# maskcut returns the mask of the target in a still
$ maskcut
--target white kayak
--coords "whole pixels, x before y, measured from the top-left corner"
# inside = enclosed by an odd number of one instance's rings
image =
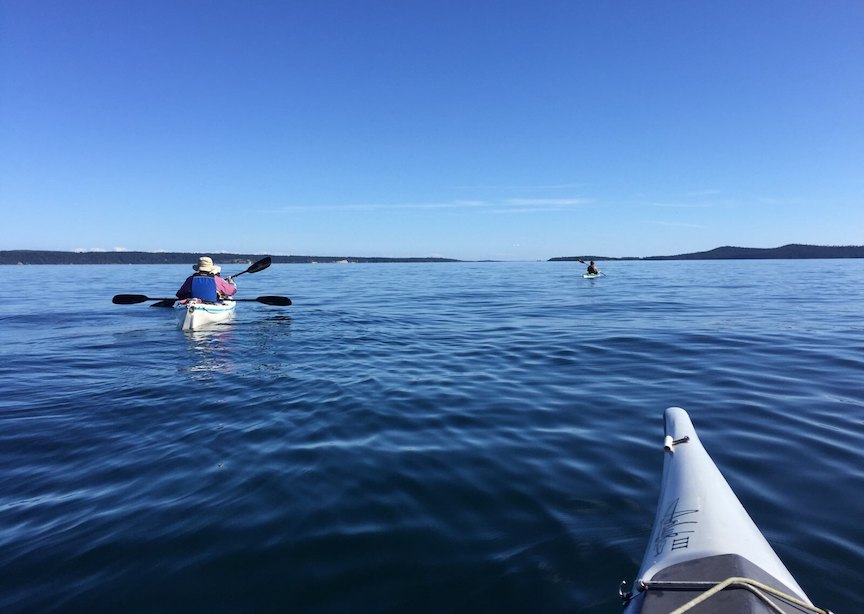
[[[178,304],[178,313],[182,330],[187,331],[199,330],[232,319],[235,313],[237,303],[229,298],[216,303],[203,302],[198,299],[189,299]]]
[[[602,277],[606,276],[605,275],[604,273],[586,273],[581,276],[586,279],[592,279]]]
[[[753,612],[826,612],[815,607],[760,532],[702,445],[686,411],[676,406],[665,411],[664,463],[660,497],[651,536],[632,593],[621,593],[625,603],[625,614],[687,612],[696,614]]]

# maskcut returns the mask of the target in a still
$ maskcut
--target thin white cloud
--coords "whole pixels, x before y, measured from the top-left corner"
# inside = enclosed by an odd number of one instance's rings
[[[778,206],[797,206],[806,204],[807,201],[799,199],[793,199],[768,196],[760,196],[755,199],[756,203],[761,205]]]
[[[655,220],[646,220],[642,223],[648,224],[664,226],[678,227],[682,227],[700,229],[706,230],[710,227],[704,225],[688,223],[680,222],[657,221]]]
[[[590,201],[580,198],[552,198],[548,199],[540,198],[511,198],[506,203],[518,206],[571,206],[587,204]]]
[[[581,188],[583,184],[571,183],[565,183],[561,184],[522,185],[470,185],[454,186],[454,189],[463,190],[479,190],[502,191],[513,191],[517,190],[521,191],[542,190],[570,189]]]
[[[696,209],[711,208],[715,206],[713,203],[684,203],[662,202],[652,202],[647,204],[650,206],[664,208]]]
[[[721,191],[716,189],[710,189],[706,189],[696,190],[685,193],[685,196],[690,197],[696,197],[717,196],[721,194]]]
[[[279,206],[259,211],[265,213],[314,212],[337,211],[380,211],[403,210],[425,210],[442,209],[457,210],[462,209],[485,210],[492,213],[509,212],[522,212],[559,211],[563,208],[583,205],[593,202],[588,199],[575,197],[568,198],[513,198],[493,201],[464,199],[449,201],[386,203],[359,203],[311,205],[305,204]]]
[[[527,208],[508,207],[506,208],[493,208],[489,210],[490,213],[497,214],[526,214],[549,213],[560,212],[561,208],[539,208],[535,207]]]
[[[487,203],[481,201],[459,200],[461,201],[441,202],[393,203],[364,203],[305,205],[286,205],[265,210],[261,212],[277,213],[284,212],[319,211],[364,211],[410,209],[451,209],[484,207]]]
[[[101,253],[114,252],[125,252],[132,251],[127,248],[123,247],[116,247],[109,249],[99,247],[95,248],[76,248],[71,251],[78,253],[92,253],[97,252]]]

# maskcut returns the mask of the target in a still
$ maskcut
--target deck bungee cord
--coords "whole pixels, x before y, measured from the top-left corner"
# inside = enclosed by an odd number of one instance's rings
[[[834,614],[829,610],[823,609],[805,602],[798,598],[754,579],[741,577],[731,577],[721,582],[655,581],[639,582],[640,591],[663,590],[704,590],[704,592],[668,614],[684,614],[713,597],[725,589],[736,588],[747,590],[753,594],[777,614],[789,614],[770,599],[766,593],[794,605],[799,609],[818,614]],[[632,594],[622,594],[625,604],[633,598]]]

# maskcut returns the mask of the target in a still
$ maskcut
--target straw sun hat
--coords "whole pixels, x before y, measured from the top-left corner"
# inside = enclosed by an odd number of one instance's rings
[[[213,264],[212,258],[207,256],[199,257],[198,265],[193,265],[193,269],[200,272],[217,274],[221,272],[221,268],[218,266]]]

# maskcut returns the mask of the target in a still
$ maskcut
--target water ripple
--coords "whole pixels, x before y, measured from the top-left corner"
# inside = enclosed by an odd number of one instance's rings
[[[61,274],[92,285],[94,299],[62,322],[29,308],[45,281],[13,266],[0,272],[18,297],[0,304],[0,320],[9,341],[1,347],[0,375],[7,384],[0,402],[0,604],[3,611],[125,611],[618,612],[617,583],[636,572],[652,526],[662,464],[662,409],[673,404],[687,407],[705,445],[772,544],[815,602],[836,609],[856,601],[856,573],[864,564],[859,492],[864,492],[864,328],[860,323],[862,263],[814,263],[812,275],[802,279],[795,263],[609,263],[609,277],[594,282],[563,263],[354,266],[276,265],[240,285],[244,294],[291,294],[291,309],[244,304],[233,324],[203,333],[183,334],[165,311],[110,305],[110,295],[145,277],[133,267],[68,267]],[[181,270],[171,266],[146,268],[146,279],[166,281],[149,295],[170,291]],[[836,273],[836,285],[812,285],[821,265]]]

